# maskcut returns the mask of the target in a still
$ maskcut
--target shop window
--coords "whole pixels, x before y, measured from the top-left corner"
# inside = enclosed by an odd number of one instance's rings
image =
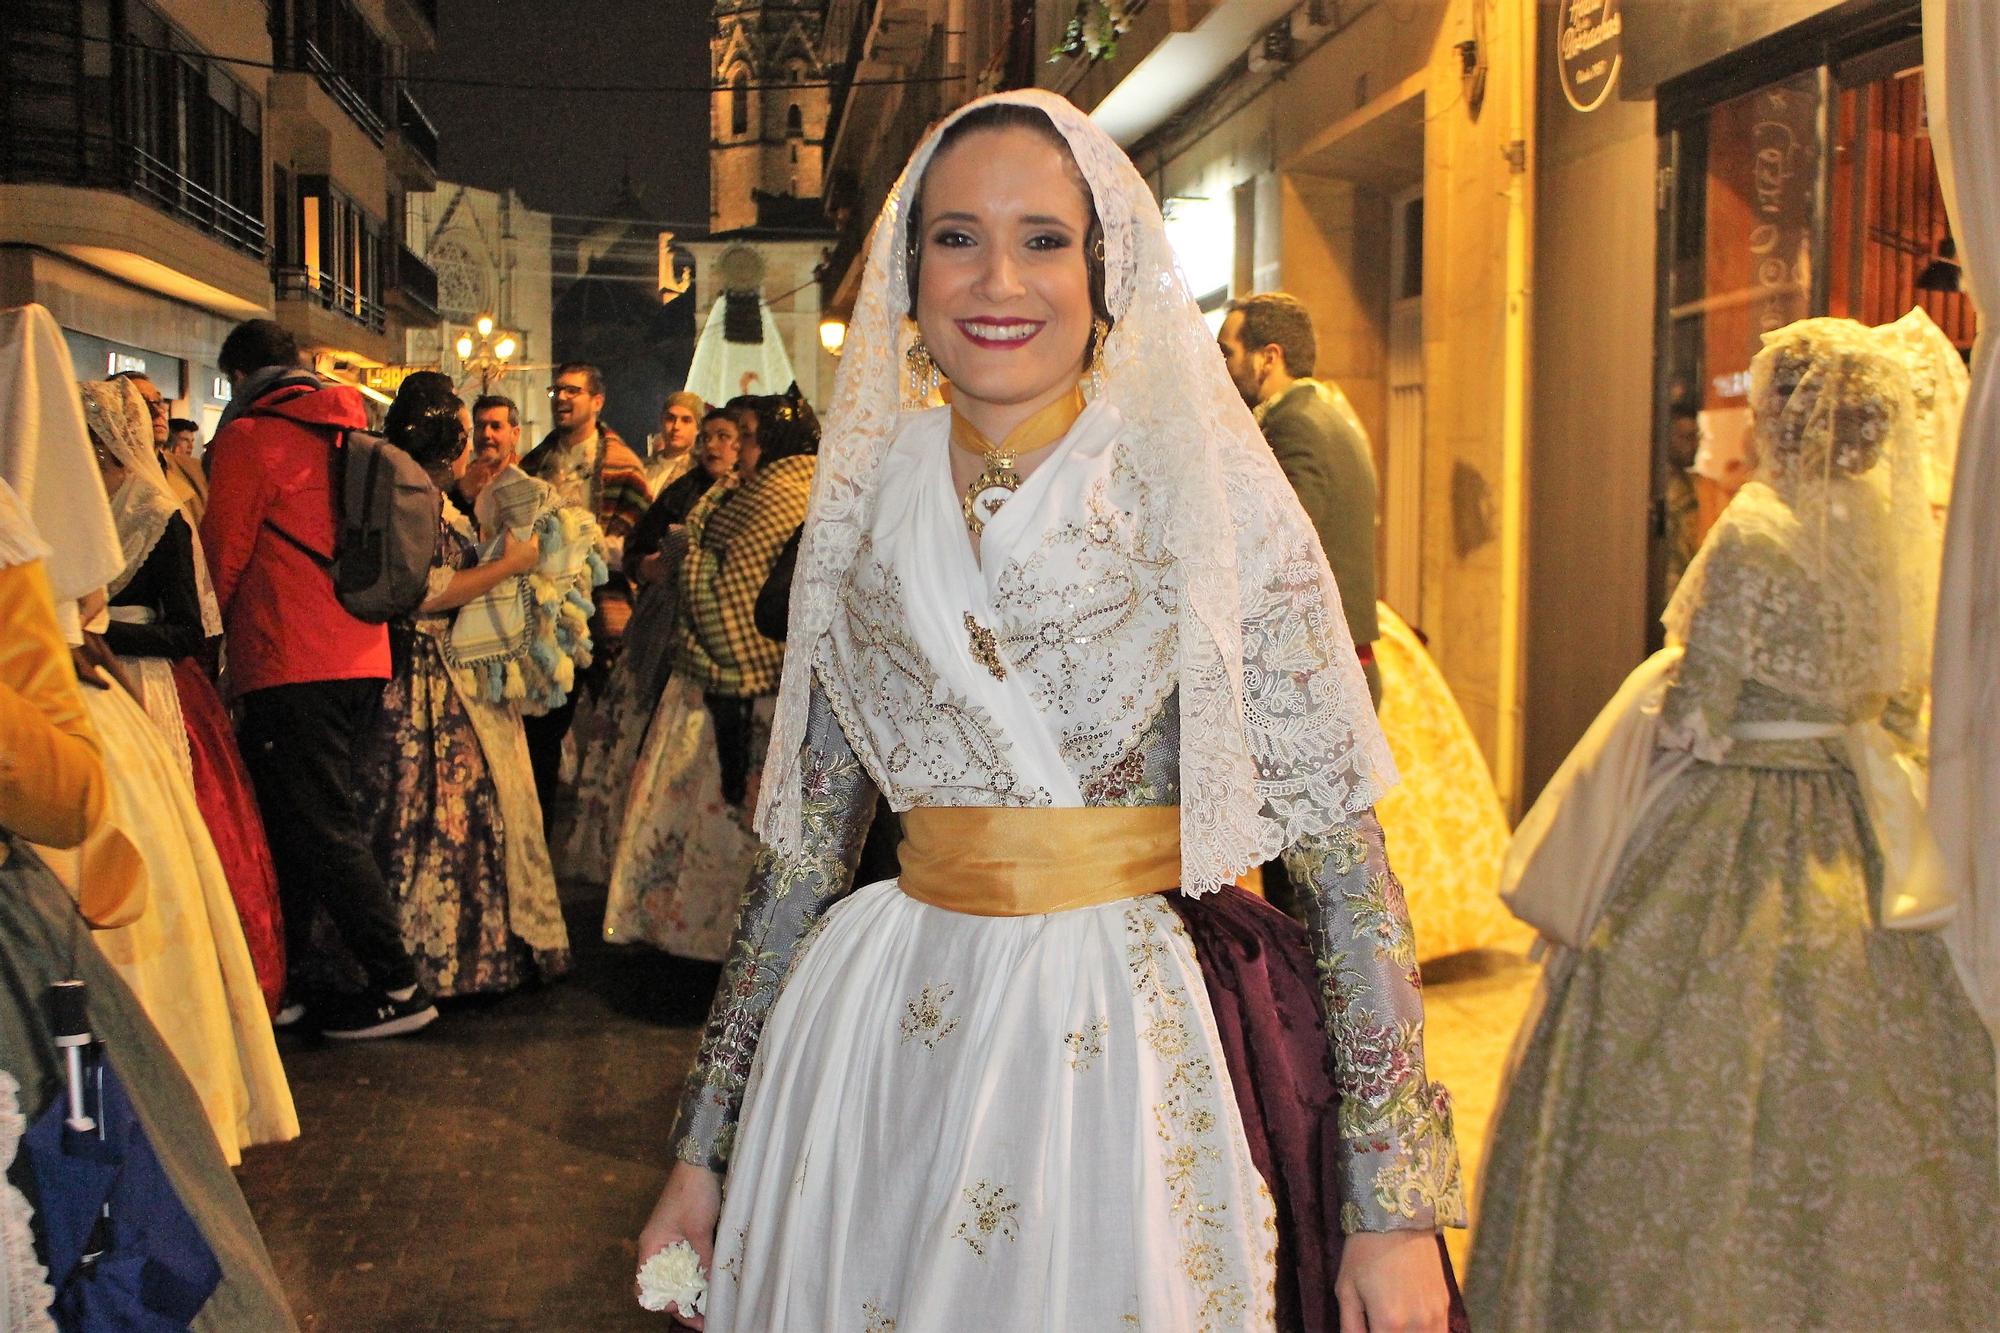
[[[1828,311],[1874,326],[1892,321],[1920,305],[1961,349],[1969,349],[1976,333],[1976,316],[1968,296],[1958,289],[1959,272],[1930,141],[1920,70],[1910,68],[1842,89],[1838,94],[1829,211]]]
[[[1957,272],[1923,112],[1921,53],[1916,40],[1818,64],[1749,92],[1671,117],[1662,144],[1660,263],[1661,352],[1656,398],[1654,541],[1649,620],[1655,622],[1700,542],[1755,464],[1748,397],[1749,366],[1765,333],[1803,317],[1831,314],[1878,326],[1921,305],[1963,350],[1971,346],[1977,319],[1967,297],[1952,289]]]

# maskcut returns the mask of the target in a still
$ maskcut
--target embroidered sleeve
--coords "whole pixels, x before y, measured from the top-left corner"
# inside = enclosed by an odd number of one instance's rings
[[[762,1027],[791,969],[812,940],[828,909],[850,890],[876,802],[876,791],[843,735],[822,693],[815,687],[801,757],[804,852],[788,857],[764,849],[756,862],[696,1061],[684,1084],[672,1139],[676,1158],[720,1173],[726,1170],[746,1084]]]
[[[1661,746],[1686,751],[1705,762],[1722,763],[1731,743],[1729,728],[1736,714],[1744,680],[1738,668],[1697,642],[1689,645],[1670,680],[1661,707]]]
[[[1426,1077],[1423,1047],[1424,1016],[1415,941],[1402,887],[1388,865],[1381,826],[1371,811],[1325,835],[1303,839],[1283,856],[1288,872],[1300,889],[1318,969],[1339,1094],[1339,1151],[1345,1199],[1341,1222],[1346,1232],[1416,1230],[1467,1225],[1449,1094]]]

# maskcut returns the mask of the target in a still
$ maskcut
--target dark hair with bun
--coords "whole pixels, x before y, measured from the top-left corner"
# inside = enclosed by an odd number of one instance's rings
[[[416,371],[404,379],[386,415],[382,431],[387,439],[427,468],[449,465],[465,447],[467,436],[460,414],[464,405],[448,376],[436,371]]]

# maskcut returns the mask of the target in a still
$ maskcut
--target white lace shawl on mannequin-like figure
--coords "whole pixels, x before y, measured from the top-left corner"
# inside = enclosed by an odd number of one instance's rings
[[[1153,503],[1136,519],[1163,535],[1182,585],[1171,664],[1180,710],[1183,888],[1211,891],[1304,837],[1327,832],[1366,808],[1395,780],[1394,765],[1373,712],[1327,563],[1301,507],[1232,384],[1170,249],[1158,205],[1123,151],[1068,101],[1039,91],[1020,91],[979,99],[940,123],[913,155],[875,226],[826,426],[794,584],[786,661],[758,814],[757,831],[778,852],[797,852],[802,841],[800,755],[814,668],[876,506],[877,474],[903,419],[900,385],[910,325],[905,243],[914,195],[944,129],[974,108],[1005,101],[1040,108],[1062,134],[1091,192],[1105,242],[1106,298],[1113,321],[1097,396],[1114,404],[1124,425],[1117,445],[1148,478]],[[846,683],[828,678],[823,686],[838,697]]]
[[[1662,619],[1671,642],[1689,643],[1698,618],[1704,652],[1723,660],[1743,678],[1808,705],[1843,711],[1870,697],[1889,699],[1922,694],[1928,679],[1937,576],[1937,534],[1929,512],[1907,372],[1867,328],[1845,319],[1814,317],[1769,333],[1750,369],[1758,453],[1757,474],[1735,497],[1684,577]],[[1746,565],[1738,554],[1747,543],[1780,558]],[[1746,568],[1790,571],[1787,576],[1749,577]],[[1728,568],[1730,577],[1711,578],[1713,568]]]

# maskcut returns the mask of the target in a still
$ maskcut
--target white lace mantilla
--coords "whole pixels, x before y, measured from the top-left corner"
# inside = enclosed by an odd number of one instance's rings
[[[1008,751],[1046,730],[1071,777],[1083,779],[1149,721],[1152,708],[1177,689],[1180,709],[1183,887],[1210,891],[1304,837],[1327,832],[1367,806],[1396,779],[1325,559],[1301,507],[1229,379],[1170,248],[1156,200],[1123,151],[1070,102],[1028,90],[979,99],[944,121],[915,153],[876,225],[830,410],[794,585],[788,652],[757,827],[778,852],[801,850],[799,759],[815,666],[826,681],[844,725],[895,803],[1081,804],[1076,794],[1018,789]],[[1061,506],[1029,544],[1018,531],[999,556],[988,526],[980,608],[955,595],[940,605],[913,591],[915,576],[972,561],[963,528],[919,551],[885,514],[910,500],[901,460],[944,469],[944,416],[903,413],[899,395],[909,302],[905,246],[912,203],[941,132],[972,110],[1001,101],[1033,107],[1050,116],[1086,181],[1103,235],[1110,331],[1092,404],[1117,440],[1104,471],[1035,489],[1046,462],[1001,513]],[[927,660],[914,643],[964,641],[972,612],[1010,670],[998,688],[964,689],[973,662]],[[1129,451],[1129,472],[1109,465]]]

